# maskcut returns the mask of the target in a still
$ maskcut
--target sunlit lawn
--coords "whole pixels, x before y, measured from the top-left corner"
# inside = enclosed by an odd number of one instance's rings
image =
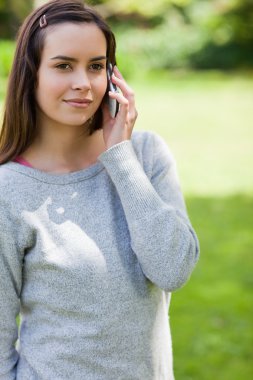
[[[218,194],[216,195],[241,192],[253,192],[253,177],[252,173],[253,157],[253,74],[246,76],[214,73],[205,74],[173,74],[154,77],[149,80],[135,79],[132,85],[136,90],[137,102],[139,113],[139,120],[137,127],[143,129],[151,129],[158,132],[165,138],[176,157],[182,185],[184,190],[187,194]]]
[[[176,157],[183,191],[185,195],[190,217],[199,237],[201,245],[201,257],[196,269],[187,285],[173,294],[170,312],[173,339],[175,376],[177,380],[247,380],[253,378],[253,331],[252,327],[253,303],[253,262],[252,258],[253,248],[253,108],[253,75],[237,75],[213,73],[204,74],[165,74],[157,76],[155,74],[148,78],[138,77],[130,81],[135,90],[139,116],[136,128],[154,130],[165,138]]]
[[[173,295],[170,312],[174,345],[175,369],[176,379],[189,380],[245,380],[253,379],[253,332],[252,325],[253,305],[252,292],[253,288],[252,263],[253,241],[253,197],[242,196],[215,197],[187,197],[188,209],[193,223],[198,233],[201,246],[201,258],[195,271],[189,283]]]
[[[173,294],[170,312],[174,349],[174,363],[176,380],[248,380],[253,378],[253,294],[253,176],[252,172],[253,164],[253,76],[227,75],[210,73],[198,75],[166,75],[141,82],[135,79],[132,84],[136,89],[138,108],[140,114],[138,128],[155,130],[165,138],[172,150],[177,160],[183,190],[185,195],[190,217],[199,237],[201,246],[201,257],[196,269],[187,285]]]

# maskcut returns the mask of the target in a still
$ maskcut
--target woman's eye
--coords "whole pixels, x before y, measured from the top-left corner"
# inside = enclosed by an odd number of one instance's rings
[[[99,71],[103,69],[104,67],[104,65],[102,64],[95,63],[90,66],[91,70],[95,71]]]
[[[65,63],[61,64],[60,64],[56,66],[58,69],[63,70],[70,70],[71,68],[71,66],[69,64]]]

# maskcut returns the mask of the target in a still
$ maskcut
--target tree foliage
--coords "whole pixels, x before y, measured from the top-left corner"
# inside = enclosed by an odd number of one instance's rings
[[[233,68],[245,66],[253,67],[253,0],[132,0],[87,0],[87,4],[94,5],[101,12],[115,30],[121,46],[121,52],[124,56],[133,54],[141,59],[147,60],[151,68],[158,67],[166,68],[175,67],[210,68]],[[21,22],[33,7],[33,0],[0,0],[0,38],[13,38]],[[38,0],[41,4],[43,0]]]
[[[31,10],[33,6],[33,0],[0,0],[0,38],[12,38],[15,36],[19,26],[26,16]]]
[[[137,0],[103,0],[97,1],[93,0],[89,2],[96,6],[112,24],[118,28],[121,41],[124,47],[122,53],[133,52],[135,56],[139,54],[145,60],[147,59],[151,67],[173,67],[214,68],[227,69],[241,67],[253,67],[253,0],[247,0]]]

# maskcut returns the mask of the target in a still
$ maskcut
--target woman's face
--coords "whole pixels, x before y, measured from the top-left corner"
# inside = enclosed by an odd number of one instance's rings
[[[39,127],[48,126],[59,126],[63,125],[74,126],[82,126],[96,111],[100,105],[106,91],[107,86],[106,65],[106,40],[102,31],[93,23],[63,23],[58,25],[48,26],[46,32],[46,37],[37,79],[36,97],[38,108],[38,121]]]

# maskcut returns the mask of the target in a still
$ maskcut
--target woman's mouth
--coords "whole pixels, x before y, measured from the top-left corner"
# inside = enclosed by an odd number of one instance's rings
[[[92,101],[91,99],[83,98],[75,98],[71,99],[67,99],[63,101],[69,105],[69,106],[77,108],[88,108]]]

